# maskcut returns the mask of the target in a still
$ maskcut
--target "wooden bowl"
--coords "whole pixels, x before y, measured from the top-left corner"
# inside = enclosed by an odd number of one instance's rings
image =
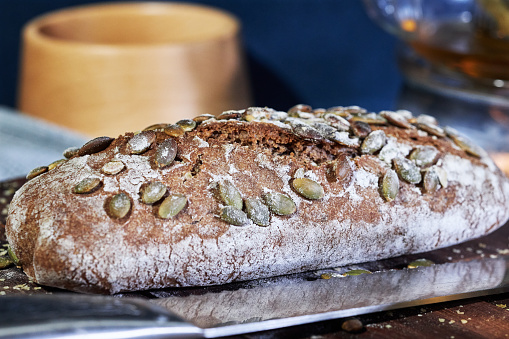
[[[178,3],[158,3],[144,2],[90,5],[62,10],[42,16],[28,23],[24,29],[18,106],[22,112],[51,121],[92,136],[105,135],[111,136],[128,131],[135,131],[153,123],[172,122],[204,113],[217,114],[228,109],[240,109],[250,105],[250,97],[243,56],[239,36],[239,21],[222,11],[208,7]]]

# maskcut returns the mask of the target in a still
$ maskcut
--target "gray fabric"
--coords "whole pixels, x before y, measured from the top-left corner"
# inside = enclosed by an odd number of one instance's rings
[[[25,176],[32,169],[39,166],[47,165],[54,161],[62,158],[62,152],[67,148],[73,146],[79,147],[86,142],[89,138],[58,126],[21,114],[9,108],[0,106],[0,181]]]

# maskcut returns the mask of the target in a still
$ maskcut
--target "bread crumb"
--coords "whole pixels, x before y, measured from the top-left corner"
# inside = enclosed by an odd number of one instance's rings
[[[446,319],[442,318],[437,319],[439,320],[439,322],[443,323],[446,321],[444,320]]]
[[[497,249],[497,251],[499,254],[506,255],[504,254],[509,254],[509,249]]]
[[[465,313],[459,310],[456,311],[458,315],[459,313],[461,315]]]
[[[452,248],[453,253],[459,254],[460,252],[461,254],[461,250],[459,249],[454,248],[453,250]]]
[[[0,291],[0,295],[6,295],[6,292],[4,291]]]
[[[451,324],[456,323],[454,322],[456,321],[452,320],[448,322],[450,323],[448,324]]]
[[[508,306],[505,304],[496,304],[496,306],[501,308],[505,308]]]
[[[389,324],[385,325],[385,327],[389,329],[390,328],[391,328],[393,327]]]
[[[468,321],[464,319],[461,319],[461,323],[464,324],[466,324]]]
[[[477,245],[481,248],[485,248],[488,246],[484,243],[480,243]]]

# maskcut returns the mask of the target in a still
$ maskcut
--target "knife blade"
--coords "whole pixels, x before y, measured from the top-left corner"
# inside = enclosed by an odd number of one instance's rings
[[[97,337],[114,338],[213,338],[261,331],[388,310],[507,292],[509,288],[509,255],[497,258],[449,263],[413,269],[390,270],[356,276],[339,277],[328,279],[314,279],[308,274],[303,274],[265,279],[204,290],[200,288],[182,289],[166,289],[152,292],[156,299],[121,298],[72,294],[63,294],[0,298],[0,338],[69,338],[76,339]]]

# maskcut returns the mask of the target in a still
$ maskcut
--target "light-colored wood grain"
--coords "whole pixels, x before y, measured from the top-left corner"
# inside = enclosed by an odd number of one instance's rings
[[[171,122],[205,113],[218,114],[224,110],[246,108],[251,102],[239,34],[239,22],[229,14],[207,7],[176,3],[119,3],[84,6],[58,11],[38,18],[27,24],[24,30],[18,107],[22,112],[48,120],[92,136],[104,135],[115,136],[126,131],[139,129],[154,123]]]

